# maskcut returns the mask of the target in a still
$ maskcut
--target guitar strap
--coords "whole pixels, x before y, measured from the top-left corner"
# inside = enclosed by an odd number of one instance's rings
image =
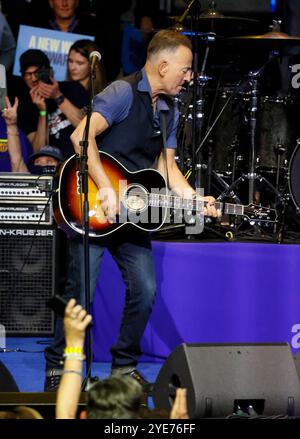
[[[161,113],[161,124],[163,143],[163,155],[164,159],[165,173],[167,185],[167,190],[170,188],[169,183],[169,178],[167,162],[167,152],[166,143],[167,139],[166,122],[166,116],[164,112],[162,110]]]

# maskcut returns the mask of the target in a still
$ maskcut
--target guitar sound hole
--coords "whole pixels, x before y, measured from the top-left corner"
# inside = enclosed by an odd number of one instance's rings
[[[148,207],[148,194],[147,190],[143,187],[139,185],[130,185],[132,186],[128,186],[125,194],[123,202],[127,209],[128,210],[136,212],[141,212],[144,210]]]

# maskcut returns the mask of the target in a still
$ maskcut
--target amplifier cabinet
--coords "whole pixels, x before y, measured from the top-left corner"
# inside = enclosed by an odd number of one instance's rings
[[[54,317],[52,312],[47,306],[47,301],[53,296],[56,286],[55,264],[57,249],[57,231],[53,228],[39,228],[9,225],[0,229],[0,323],[5,327],[6,335],[16,336],[35,335],[51,335],[54,331]]]

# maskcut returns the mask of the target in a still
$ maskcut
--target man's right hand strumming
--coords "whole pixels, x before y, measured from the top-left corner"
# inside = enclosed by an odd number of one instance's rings
[[[103,187],[99,189],[97,197],[101,202],[101,206],[100,206],[105,216],[110,223],[112,223],[116,222],[116,217],[119,213],[119,211],[118,198],[116,193],[112,186],[108,186],[110,187]]]

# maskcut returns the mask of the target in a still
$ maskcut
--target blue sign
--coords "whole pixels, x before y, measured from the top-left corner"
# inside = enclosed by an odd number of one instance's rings
[[[70,33],[22,25],[20,27],[18,38],[14,64],[13,75],[21,76],[19,60],[21,54],[29,49],[40,49],[47,55],[54,71],[55,80],[62,81],[66,79],[67,64],[68,53],[71,46],[75,41],[82,39],[87,39],[94,40],[93,36]]]
[[[270,8],[272,13],[276,12],[277,10],[277,0],[270,0]]]

